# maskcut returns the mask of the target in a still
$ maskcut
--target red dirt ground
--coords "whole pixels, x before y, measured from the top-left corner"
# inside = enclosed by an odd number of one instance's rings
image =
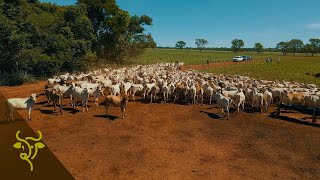
[[[112,107],[110,111],[111,117],[105,118],[103,106],[95,107],[91,101],[89,111],[84,113],[72,110],[66,98],[64,102],[65,114],[61,115],[57,112],[52,112],[53,106],[47,107],[44,103],[44,96],[39,96],[36,108],[32,113],[33,119],[29,124],[35,131],[40,130],[43,134],[43,140],[46,144],[76,179],[111,179],[115,178],[130,179],[183,179],[187,178],[198,179],[320,179],[320,128],[291,122],[289,118],[278,119],[270,117],[270,114],[262,114],[249,112],[231,113],[230,121],[220,117],[220,109],[207,105],[181,105],[169,103],[165,104],[161,103],[146,104],[139,102],[129,102],[127,110],[127,118],[123,120],[118,118],[121,114],[119,108]],[[16,87],[1,87],[0,91],[8,98],[13,97],[25,97],[32,93],[42,93],[45,82],[40,82],[36,84],[28,84]],[[18,111],[25,119],[28,114],[24,111]]]

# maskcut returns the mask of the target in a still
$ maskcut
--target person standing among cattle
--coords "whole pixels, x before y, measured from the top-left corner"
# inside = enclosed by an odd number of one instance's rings
[[[280,62],[280,57],[278,56],[277,61],[278,65]]]
[[[266,61],[266,63],[269,63],[269,58],[267,58]]]

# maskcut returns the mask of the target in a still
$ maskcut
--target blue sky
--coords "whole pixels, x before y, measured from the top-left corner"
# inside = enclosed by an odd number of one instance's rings
[[[320,38],[320,0],[224,0],[226,1],[218,0],[117,0],[118,5],[124,10],[129,11],[131,15],[138,15],[145,14],[153,18],[153,25],[147,28],[147,31],[152,34],[155,40],[159,46],[174,46],[177,41],[182,40],[186,42],[188,47],[195,47],[194,39],[203,38],[209,41],[208,47],[230,47],[232,39],[238,38],[243,39],[245,43],[245,47],[253,47],[254,43],[260,42],[266,47],[275,47],[278,42],[285,41],[295,38],[300,39],[307,43],[310,38]],[[62,5],[74,4],[77,0],[39,0],[43,2],[50,2]]]

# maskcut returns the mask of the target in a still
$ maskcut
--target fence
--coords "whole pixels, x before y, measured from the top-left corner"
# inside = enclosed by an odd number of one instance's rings
[[[320,116],[320,109],[318,108],[310,108],[302,106],[288,105],[281,103],[282,104],[278,104],[277,111],[276,115],[279,116],[281,112],[281,109],[285,109],[297,111],[304,114],[308,114],[312,115],[312,123],[316,123],[317,119],[317,116]]]

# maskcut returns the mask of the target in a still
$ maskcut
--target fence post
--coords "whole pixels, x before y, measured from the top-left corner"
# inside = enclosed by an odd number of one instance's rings
[[[317,119],[316,113],[316,109],[314,108],[313,107],[313,112],[312,123],[316,123]]]

